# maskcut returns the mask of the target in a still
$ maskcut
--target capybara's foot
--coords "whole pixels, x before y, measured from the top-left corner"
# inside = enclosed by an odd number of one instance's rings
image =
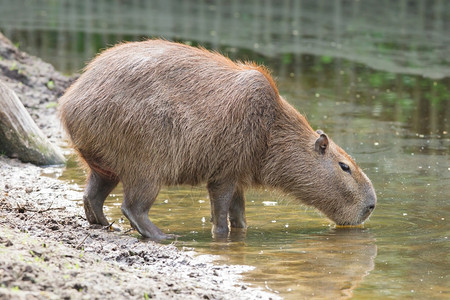
[[[212,232],[214,236],[228,236],[229,230],[228,226],[222,226],[214,225],[213,223],[212,228]]]
[[[170,238],[170,235],[162,232],[157,226],[152,223],[148,217],[148,210],[145,212],[141,212],[137,213],[134,211],[135,207],[128,207],[126,199],[122,205],[122,210],[123,214],[127,217],[130,222],[131,226],[135,229],[146,239],[155,240],[153,241],[158,241]]]
[[[180,236],[173,234],[167,234],[160,232],[162,233],[157,233],[150,236],[145,233],[145,234],[139,231],[144,238],[145,239],[151,240],[154,241],[160,241],[170,239],[175,239]]]
[[[181,236],[180,235],[172,234],[165,234],[163,233],[156,236],[149,238],[151,237],[146,237],[144,238],[150,240],[154,241],[158,241],[167,240],[176,239]]]

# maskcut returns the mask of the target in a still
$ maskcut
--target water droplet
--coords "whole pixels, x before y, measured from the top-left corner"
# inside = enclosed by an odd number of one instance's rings
[[[320,95],[319,93],[315,93],[315,97],[317,98],[321,96]]]
[[[407,216],[407,213],[403,213],[403,216]]]
[[[379,145],[379,142],[374,142],[374,145],[377,146]]]
[[[206,221],[205,217],[202,217],[201,219],[202,223],[205,223]]]
[[[275,220],[270,221],[273,223],[274,223],[278,222]]]
[[[169,201],[168,199],[165,199],[163,202],[167,204]]]
[[[289,226],[289,224],[285,224],[285,227],[288,228]]]

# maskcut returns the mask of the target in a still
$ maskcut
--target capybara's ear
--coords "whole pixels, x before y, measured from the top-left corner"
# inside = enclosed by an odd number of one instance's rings
[[[325,154],[329,143],[327,135],[322,132],[322,131],[319,130],[316,132],[320,134],[320,137],[316,140],[315,145],[315,150],[320,154]]]
[[[320,129],[316,130],[316,134],[317,132],[320,136],[321,135],[325,133],[321,130]]]

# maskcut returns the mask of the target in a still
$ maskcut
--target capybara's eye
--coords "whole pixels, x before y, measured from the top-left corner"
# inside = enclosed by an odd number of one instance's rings
[[[350,174],[351,174],[351,172],[350,168],[347,164],[340,162],[339,163],[339,164],[342,170]]]

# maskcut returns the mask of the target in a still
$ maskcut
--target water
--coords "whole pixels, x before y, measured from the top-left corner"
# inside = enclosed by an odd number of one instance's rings
[[[197,5],[187,2],[179,7],[176,1],[156,1],[155,8],[143,7],[142,1],[120,2],[108,7],[105,14],[119,15],[127,4],[126,23],[120,18],[102,19],[102,1],[85,1],[64,18],[55,12],[62,10],[70,11],[71,5],[59,6],[51,1],[40,1],[40,6],[36,13],[21,6],[21,16],[7,24],[0,22],[0,29],[7,33],[26,50],[38,54],[47,53],[47,58],[67,74],[81,68],[97,49],[121,39],[135,39],[153,35],[199,43],[225,52],[235,59],[251,59],[263,62],[273,70],[282,95],[307,117],[314,128],[321,128],[354,157],[374,183],[379,202],[373,216],[361,228],[338,228],[312,208],[308,208],[275,191],[251,190],[246,192],[248,229],[246,235],[233,231],[227,241],[214,241],[211,236],[209,199],[205,187],[175,187],[163,189],[150,213],[151,218],[163,231],[182,235],[177,241],[178,247],[191,247],[202,253],[221,255],[219,262],[252,265],[256,268],[245,275],[245,281],[278,293],[287,299],[315,298],[396,299],[402,298],[425,299],[446,299],[450,297],[449,259],[450,211],[450,63],[444,53],[448,53],[448,6],[447,2],[400,1],[396,4],[384,2],[389,12],[381,13],[378,8],[371,13],[357,2],[339,0],[330,8],[327,1],[288,1],[279,7],[268,0],[262,8],[251,2],[231,2],[230,6],[221,5],[214,1]],[[122,191],[120,185],[107,200],[107,216],[126,229],[129,225],[120,212]],[[60,178],[84,183],[85,173],[72,163]],[[160,15],[160,23],[142,22],[144,13]],[[18,10],[15,4],[0,2],[0,7],[8,7],[9,12]],[[289,25],[276,21],[279,14],[289,16]],[[252,19],[251,11],[265,19],[259,23]],[[185,27],[177,25],[179,21],[169,22],[170,18],[187,22]],[[187,12],[198,16],[190,24]],[[80,14],[87,6],[93,9],[89,14]],[[140,16],[140,21],[131,22],[133,14]],[[330,40],[339,41],[340,47],[331,45]],[[404,20],[423,20],[412,25]],[[63,22],[71,22],[75,27],[62,26]],[[308,43],[312,45],[309,49],[297,47]],[[286,38],[285,32],[292,32],[293,39]],[[399,18],[392,15],[395,8],[399,13]],[[81,26],[87,17],[91,24]]]

